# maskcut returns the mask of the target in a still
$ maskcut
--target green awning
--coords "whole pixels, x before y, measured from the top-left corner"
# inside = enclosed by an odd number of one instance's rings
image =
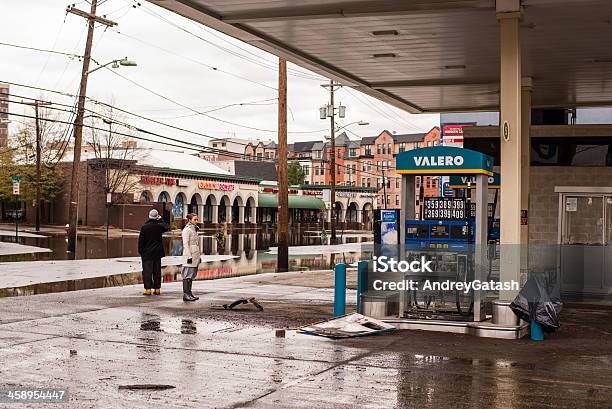
[[[325,209],[325,203],[320,199],[314,196],[292,195],[288,195],[288,205],[290,209],[306,209],[321,210]],[[276,194],[266,193],[259,193],[258,198],[258,207],[263,208],[278,208],[278,200]]]

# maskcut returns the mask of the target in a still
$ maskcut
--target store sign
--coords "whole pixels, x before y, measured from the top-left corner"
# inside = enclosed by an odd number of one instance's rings
[[[164,185],[173,186],[177,185],[177,179],[175,178],[167,178],[156,176],[147,176],[143,175],[142,177],[141,175],[141,182],[142,184],[153,185]]]
[[[302,195],[313,196],[323,196],[323,192],[321,191],[312,191],[304,190],[302,193]]]
[[[345,198],[357,198],[357,194],[356,193],[344,192],[339,192],[335,195],[338,197]]]
[[[476,151],[461,148],[444,146],[438,146],[415,149],[404,152],[396,156],[396,173],[403,174],[433,175],[448,174],[485,174],[493,177],[493,159],[492,157]]]
[[[217,190],[230,191],[235,190],[235,185],[231,184],[221,183],[211,182],[201,181],[197,184],[200,189],[213,190]]]
[[[474,126],[476,123],[460,123],[456,124],[441,124],[441,145],[446,146],[463,147],[464,139],[464,127],[470,126]]]

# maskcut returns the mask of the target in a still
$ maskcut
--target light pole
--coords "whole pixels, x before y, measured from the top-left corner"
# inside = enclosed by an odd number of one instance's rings
[[[100,65],[92,70],[88,70],[91,58],[91,52],[93,37],[94,23],[101,18],[95,16],[97,0],[92,0],[91,12],[87,16],[89,26],[81,78],[76,115],[74,123],[74,144],[73,163],[71,180],[69,201],[68,230],[68,252],[76,253],[77,230],[78,220],[78,196],[81,152],[83,123],[84,118],[85,104],[88,76],[97,70],[112,64],[115,69],[121,66],[136,66],[137,64],[126,57],[120,60],[113,60],[105,64]]]
[[[88,72],[88,74],[90,74],[100,69],[112,64],[112,68],[118,68],[121,66],[131,66],[129,67],[137,66],[136,62],[132,60],[129,60],[127,56],[122,59],[118,59],[112,60],[93,69]]]
[[[369,122],[362,120],[357,120],[359,121],[354,121],[350,123],[343,125],[336,123],[335,124],[336,127],[335,130],[337,132],[348,127],[352,125],[366,126],[370,124]],[[351,176],[350,175],[349,179],[353,177]],[[326,137],[326,139],[330,139],[328,138]],[[352,175],[352,173],[349,174]]]

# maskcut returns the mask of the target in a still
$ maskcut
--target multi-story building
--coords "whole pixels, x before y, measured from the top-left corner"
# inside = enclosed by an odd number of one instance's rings
[[[0,148],[6,148],[8,145],[8,125],[9,121],[8,114],[8,103],[9,89],[9,85],[0,83]]]
[[[297,142],[288,145],[288,157],[290,161],[298,161],[304,170],[304,184],[327,186],[331,185],[332,171],[335,172],[335,186],[346,186],[378,188],[377,201],[377,208],[400,208],[400,179],[395,173],[395,157],[402,152],[420,147],[435,146],[440,143],[440,130],[436,126],[426,133],[404,134],[394,134],[386,130],[374,137],[365,137],[360,140],[351,140],[345,132],[335,136],[335,169],[331,170],[331,147],[329,141],[313,141]],[[277,148],[275,142],[245,141],[241,146],[245,160],[275,160]],[[437,196],[439,191],[439,178],[427,176],[417,179],[418,187],[416,201],[418,210],[422,197]],[[237,140],[219,139],[213,140],[220,144],[217,149],[231,149],[230,142],[237,144]]]

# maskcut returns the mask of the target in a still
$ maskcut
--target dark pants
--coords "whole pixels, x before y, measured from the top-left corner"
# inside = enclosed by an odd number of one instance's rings
[[[148,260],[142,259],[142,270],[144,289],[161,289],[161,259]]]

